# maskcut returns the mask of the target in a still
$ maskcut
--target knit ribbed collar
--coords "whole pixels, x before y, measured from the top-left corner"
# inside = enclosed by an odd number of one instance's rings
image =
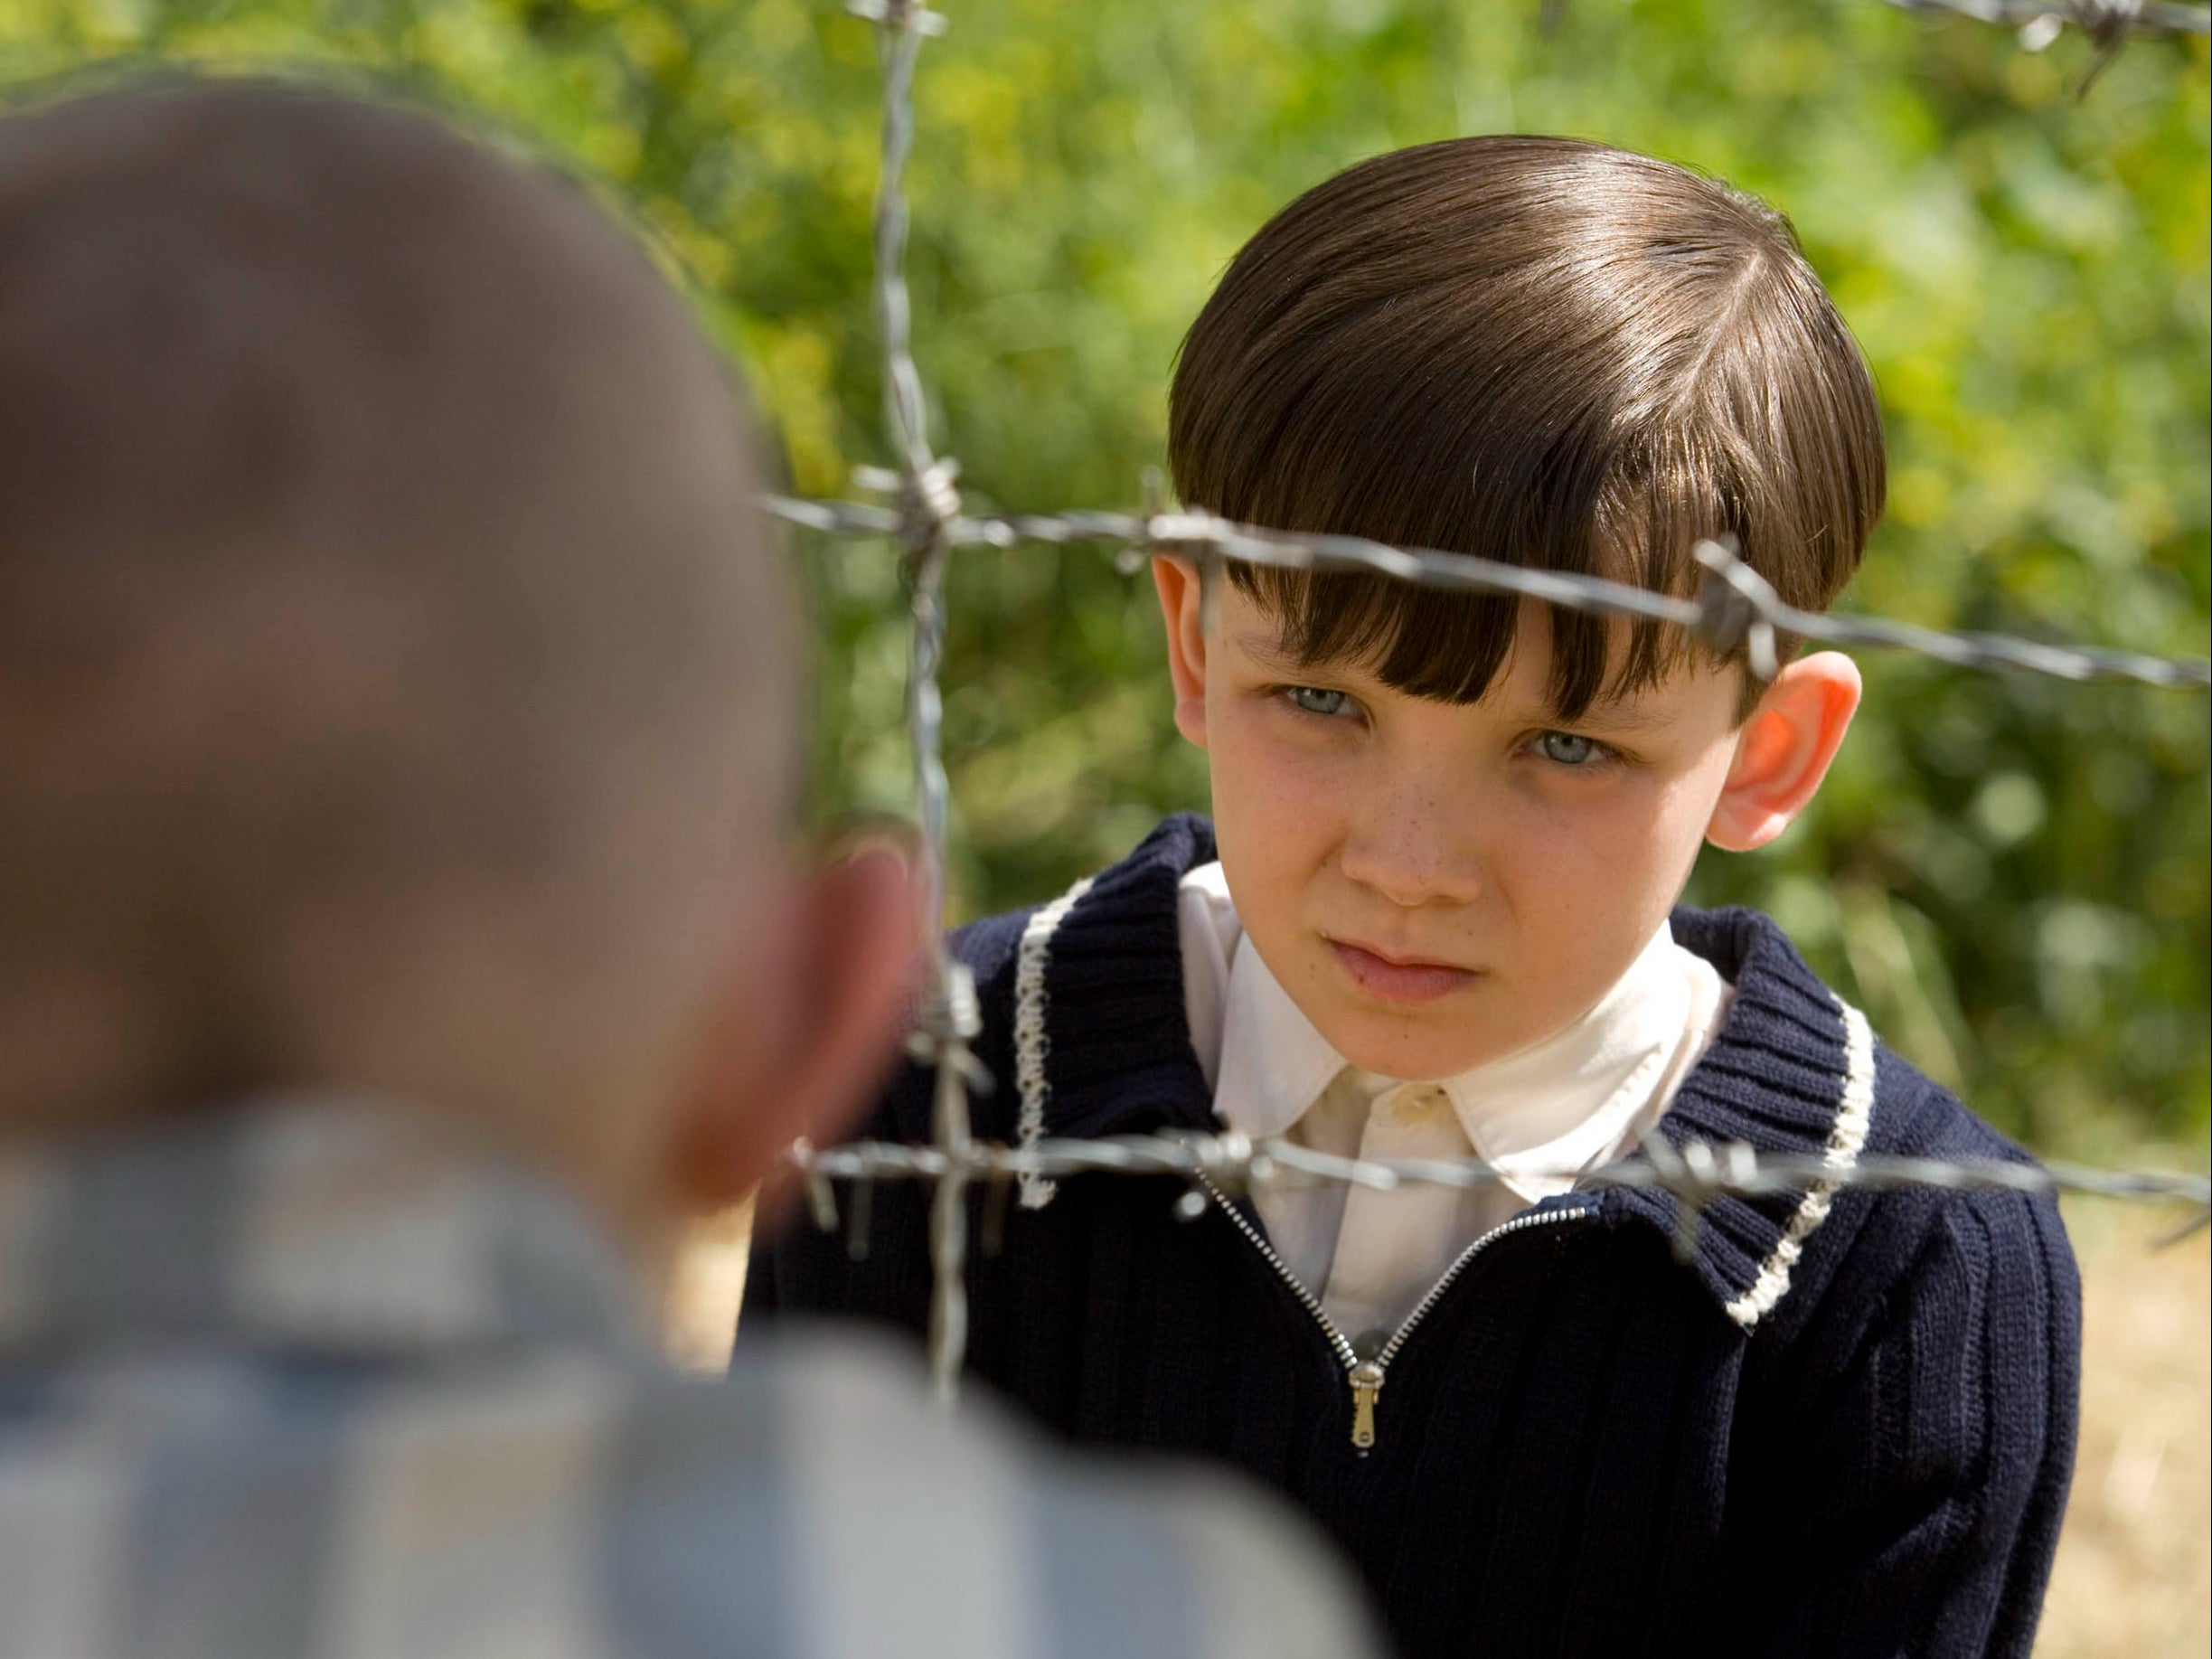
[[[1182,874],[1216,856],[1210,825],[1193,814],[1167,818],[1125,859],[1092,880],[1043,940],[1044,1132],[1056,1136],[1086,1137],[1164,1128],[1214,1129],[1210,1091],[1190,1042],[1183,1000],[1176,893]],[[1682,906],[1671,919],[1676,941],[1710,961],[1736,990],[1729,1010],[1701,1060],[1686,1076],[1659,1127],[1670,1144],[1744,1142],[1765,1153],[1823,1156],[1839,1167],[1855,1159],[1865,1138],[1872,1101],[1873,1050],[1864,1021],[1822,985],[1773,922],[1746,909],[1700,911]],[[1827,1192],[1713,1199],[1696,1231],[1692,1263],[1700,1279],[1739,1326],[1752,1328],[1786,1292],[1800,1247],[1827,1214]],[[1674,1231],[1676,1205],[1667,1194],[1614,1187],[1597,1196],[1598,1213]],[[1546,1202],[1588,1205],[1588,1195],[1572,1194]]]

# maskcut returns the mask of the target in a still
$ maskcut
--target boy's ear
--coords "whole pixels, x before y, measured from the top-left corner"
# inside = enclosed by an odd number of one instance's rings
[[[1193,561],[1179,556],[1155,554],[1151,563],[1165,625],[1171,677],[1175,697],[1174,721],[1183,736],[1201,748],[1205,747],[1206,641],[1202,573]]]
[[[1707,839],[1727,851],[1748,851],[1776,838],[1813,797],[1843,740],[1861,697],[1861,678],[1854,662],[1840,653],[1822,651],[1785,665],[1740,730],[1731,767],[1708,826]]]
[[[914,994],[919,962],[919,900],[908,858],[895,846],[877,845],[830,862],[805,881],[791,900],[774,944],[758,938],[739,942],[742,963],[727,976],[709,1014],[701,1060],[683,1100],[675,1148],[677,1201],[692,1213],[725,1207],[750,1191],[796,1136],[833,1142],[866,1108],[888,1079]]]

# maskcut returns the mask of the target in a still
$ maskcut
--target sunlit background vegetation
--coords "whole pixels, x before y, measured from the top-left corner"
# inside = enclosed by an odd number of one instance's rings
[[[1918,621],[2202,655],[2207,643],[2212,273],[2207,267],[2207,53],[2203,41],[2137,42],[2077,98],[2092,49],[2076,35],[2031,55],[2003,30],[1906,15],[1869,0],[1568,0],[1546,17],[1533,0],[950,0],[951,33],[925,54],[913,190],[917,341],[940,446],[961,457],[968,498],[1015,509],[1134,504],[1162,446],[1165,389],[1177,342],[1234,248],[1290,195],[1363,155],[1453,134],[1520,128],[1584,135],[1679,159],[1763,193],[1789,213],[1875,365],[1890,423],[1893,504],[1849,605]],[[2006,1126],[2057,1153],[2201,1155],[2207,1126],[2207,699],[1972,674],[1887,657],[1869,662],[1869,707],[1817,809],[1773,850],[1708,857],[1692,896],[1766,906],[1897,1047]],[[33,81],[98,59],[160,52],[238,64],[346,61],[480,110],[601,177],[652,225],[748,374],[793,488],[842,495],[855,464],[882,461],[876,346],[866,297],[877,103],[872,31],[824,0],[0,0],[0,75]],[[1200,758],[1173,737],[1149,589],[1093,550],[968,553],[955,571],[946,721],[955,799],[953,902],[962,915],[1040,899],[1126,849],[1163,810],[1205,805]],[[819,811],[824,818],[901,805],[908,782],[898,722],[904,641],[898,570],[888,548],[806,543],[821,638]]]

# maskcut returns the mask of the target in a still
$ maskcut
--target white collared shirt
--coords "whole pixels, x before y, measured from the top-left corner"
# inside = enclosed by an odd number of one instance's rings
[[[1189,1030],[1221,1120],[1257,1139],[1278,1136],[1319,1151],[1372,1159],[1485,1159],[1504,1172],[1503,1186],[1473,1191],[1412,1184],[1388,1193],[1332,1183],[1260,1186],[1254,1201],[1277,1253],[1348,1337],[1394,1331],[1467,1246],[1523,1207],[1571,1186],[1569,1172],[1601,1164],[1631,1149],[1661,1116],[1722,1020],[1733,990],[1708,961],[1677,945],[1665,923],[1612,989],[1582,1018],[1534,1046],[1455,1076],[1432,1081],[1391,1079],[1350,1066],[1298,1008],[1245,938],[1218,862],[1184,875],[1179,891],[1179,929]]]

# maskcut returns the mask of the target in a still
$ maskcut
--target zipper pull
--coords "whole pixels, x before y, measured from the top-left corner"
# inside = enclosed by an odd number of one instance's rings
[[[1373,1360],[1366,1360],[1353,1366],[1348,1373],[1353,1393],[1354,1411],[1351,1437],[1352,1446],[1363,1454],[1374,1445],[1376,1437],[1374,1421],[1375,1403],[1385,1377],[1383,1367]]]

